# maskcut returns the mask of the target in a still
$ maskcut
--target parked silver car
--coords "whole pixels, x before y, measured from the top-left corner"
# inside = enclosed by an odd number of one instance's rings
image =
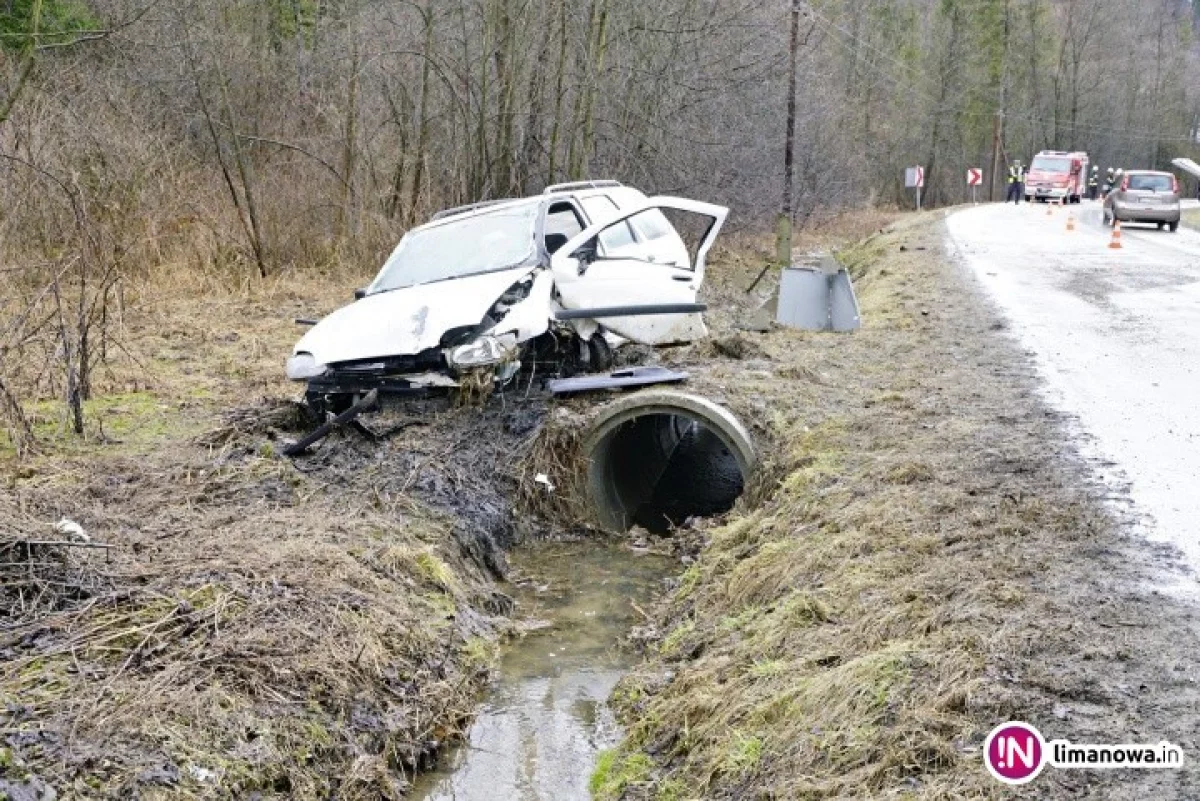
[[[1173,232],[1177,230],[1181,216],[1180,201],[1180,186],[1177,178],[1170,173],[1153,171],[1127,171],[1119,185],[1106,196],[1104,203],[1104,222],[1111,225],[1117,220],[1124,222],[1155,223],[1160,230],[1166,226]]]

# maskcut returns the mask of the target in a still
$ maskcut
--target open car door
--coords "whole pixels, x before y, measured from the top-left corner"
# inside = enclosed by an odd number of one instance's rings
[[[562,309],[556,313],[559,320],[592,320],[623,337],[642,344],[657,345],[690,342],[707,334],[696,295],[703,282],[706,257],[728,213],[728,208],[683,198],[654,197],[605,221],[589,226],[557,250],[550,263]],[[637,241],[615,249],[606,249],[607,232],[629,224],[640,233]],[[664,212],[688,221],[683,237]],[[667,245],[645,237],[646,230],[660,231]]]
[[[1183,157],[1173,159],[1172,165],[1173,165],[1199,179],[1200,179],[1200,165],[1191,159]]]

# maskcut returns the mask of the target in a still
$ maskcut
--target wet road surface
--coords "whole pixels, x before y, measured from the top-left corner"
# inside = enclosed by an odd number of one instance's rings
[[[988,204],[952,213],[947,220],[950,244],[1006,315],[1012,331],[1037,360],[1050,404],[1075,419],[1083,454],[1096,461],[1110,482],[1127,484],[1134,512],[1150,539],[1176,547],[1191,570],[1200,570],[1200,232],[1182,228],[1176,234],[1137,224],[1122,225],[1122,249],[1109,249],[1111,231],[1103,226],[1098,202],[1072,207],[1077,230],[1066,231],[1067,210],[1056,206],[1048,216],[1043,204]],[[1198,587],[1194,576],[1187,581],[1193,592]]]

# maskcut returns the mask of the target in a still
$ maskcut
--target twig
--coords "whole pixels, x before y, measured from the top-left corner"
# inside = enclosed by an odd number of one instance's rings
[[[30,546],[54,547],[54,546],[108,549],[119,547],[117,545],[104,543],[76,541],[47,541],[25,540],[16,540],[11,543]]]

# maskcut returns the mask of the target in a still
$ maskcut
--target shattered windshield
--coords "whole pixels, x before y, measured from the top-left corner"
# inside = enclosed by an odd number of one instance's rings
[[[412,232],[405,235],[388,259],[369,291],[370,294],[493,271],[522,263],[534,252],[534,229],[538,206],[535,202],[481,214]]]

